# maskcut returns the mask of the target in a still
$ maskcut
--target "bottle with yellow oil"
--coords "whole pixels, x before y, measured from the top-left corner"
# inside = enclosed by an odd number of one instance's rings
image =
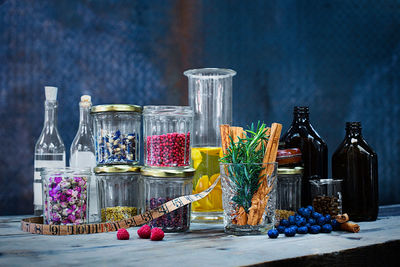
[[[191,158],[193,166],[196,170],[193,180],[193,193],[198,193],[203,191],[211,186],[219,176],[219,160],[222,156],[221,143],[221,139],[219,127],[222,124],[232,124],[232,77],[237,73],[229,69],[206,68],[204,69],[196,69],[185,71],[184,74],[188,77],[189,87],[189,105],[194,109],[194,115]],[[192,203],[192,212],[191,216],[192,222],[211,223],[218,223],[223,221],[222,192],[220,180],[216,187],[204,198],[196,202]]]

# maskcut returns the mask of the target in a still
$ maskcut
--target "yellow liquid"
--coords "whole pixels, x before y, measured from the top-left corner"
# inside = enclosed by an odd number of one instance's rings
[[[199,193],[210,187],[219,176],[220,172],[219,165],[219,159],[223,150],[219,147],[196,147],[192,149],[191,154],[193,162],[193,166],[196,170],[193,181],[193,193]],[[222,201],[222,196],[221,181],[219,181],[215,188],[204,198],[198,201],[192,203],[192,211],[197,212],[223,212]]]

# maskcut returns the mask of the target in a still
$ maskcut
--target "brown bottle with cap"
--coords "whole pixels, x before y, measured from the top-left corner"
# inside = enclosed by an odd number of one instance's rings
[[[335,179],[343,179],[342,189],[343,197],[343,212],[348,214],[351,220],[356,221],[373,221],[377,219],[378,211],[378,164],[377,155],[364,139],[361,133],[361,122],[346,122],[346,136],[333,155],[332,160],[332,174]]]
[[[309,108],[296,106],[294,109],[294,118],[291,126],[286,133],[280,139],[281,149],[286,148],[300,148],[302,156],[302,160],[304,165],[304,170],[302,182],[301,199],[302,206],[311,205],[310,179],[318,179],[327,178],[328,172],[328,150],[327,145],[323,139],[319,135],[310,124],[309,115]]]

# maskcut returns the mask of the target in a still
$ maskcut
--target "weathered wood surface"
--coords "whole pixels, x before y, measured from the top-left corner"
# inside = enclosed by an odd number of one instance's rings
[[[281,235],[277,240],[270,239],[266,236],[251,236],[239,237],[228,235],[223,232],[223,226],[219,224],[214,225],[192,224],[190,232],[186,233],[167,233],[165,239],[160,242],[138,239],[136,232],[137,228],[130,228],[131,239],[126,241],[117,240],[115,232],[88,235],[70,236],[48,236],[36,235],[23,232],[19,229],[21,218],[30,216],[18,216],[0,217],[0,266],[43,265],[85,265],[93,266],[97,265],[148,266],[232,266],[255,265],[280,265],[284,263],[292,266],[329,264],[331,266],[368,265],[372,266],[378,263],[383,266],[388,266],[390,260],[399,255],[400,251],[400,205],[381,206],[378,220],[374,222],[360,222],[361,229],[360,233],[334,232],[330,234],[306,235],[297,235],[291,239]]]

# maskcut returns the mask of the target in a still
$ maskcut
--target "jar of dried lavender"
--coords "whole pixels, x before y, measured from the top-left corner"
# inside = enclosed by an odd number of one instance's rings
[[[141,171],[140,185],[141,184],[142,203],[141,207],[145,211],[153,209],[175,198],[182,196],[191,194],[192,188],[192,181],[195,170],[193,169],[177,170],[166,170],[150,168],[143,168]],[[149,224],[153,227],[158,227],[162,229],[166,232],[183,232],[188,230],[190,226],[190,205],[187,205],[153,220]]]
[[[143,113],[144,149],[144,165],[147,167],[152,167],[174,169],[182,169],[190,167],[190,144],[194,113],[191,107],[187,106],[144,106]]]
[[[101,217],[101,222],[112,222],[121,220],[131,218],[140,213],[139,202],[140,198],[139,179],[141,166],[123,165],[114,165],[112,166],[99,166],[94,169],[96,176],[98,195],[98,200]]]

